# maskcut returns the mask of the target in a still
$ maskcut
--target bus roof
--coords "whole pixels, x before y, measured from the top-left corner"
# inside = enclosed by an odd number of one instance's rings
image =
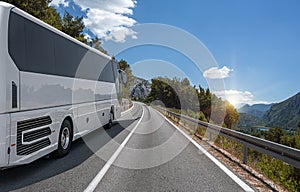
[[[8,3],[1,1],[0,2],[0,6],[2,7],[9,8],[16,7]]]

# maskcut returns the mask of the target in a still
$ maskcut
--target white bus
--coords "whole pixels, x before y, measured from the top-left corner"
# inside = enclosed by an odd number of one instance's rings
[[[7,167],[29,163],[52,152],[59,156],[65,156],[70,150],[72,141],[102,126],[110,127],[113,120],[119,118],[121,113],[121,91],[119,70],[115,61],[106,55],[82,43],[15,7],[0,1],[0,122],[0,168]]]

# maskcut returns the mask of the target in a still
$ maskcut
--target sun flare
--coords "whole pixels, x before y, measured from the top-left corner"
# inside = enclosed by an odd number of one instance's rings
[[[228,102],[230,102],[234,107],[238,107],[239,103],[237,99],[233,97],[229,97],[231,98],[227,98]]]

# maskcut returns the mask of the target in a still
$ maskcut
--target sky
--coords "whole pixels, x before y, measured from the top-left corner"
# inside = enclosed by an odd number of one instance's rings
[[[96,35],[102,39],[104,48],[118,59],[125,59],[131,66],[135,75],[143,78],[150,79],[156,76],[166,76],[172,78],[176,76],[182,78],[187,77],[193,85],[212,89],[217,95],[226,98],[236,106],[243,104],[266,103],[280,102],[294,95],[300,91],[300,38],[300,0],[253,0],[249,1],[233,0],[142,0],[53,0],[52,4],[62,15],[65,10],[76,16],[84,16],[86,38]],[[215,88],[215,84],[223,85]]]

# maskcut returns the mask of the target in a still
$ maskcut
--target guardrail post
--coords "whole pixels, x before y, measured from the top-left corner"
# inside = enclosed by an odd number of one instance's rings
[[[247,164],[248,156],[248,148],[246,144],[244,144],[243,147],[243,152],[244,150],[243,157],[243,163],[246,164]]]
[[[209,130],[209,141],[212,141],[212,134]]]

